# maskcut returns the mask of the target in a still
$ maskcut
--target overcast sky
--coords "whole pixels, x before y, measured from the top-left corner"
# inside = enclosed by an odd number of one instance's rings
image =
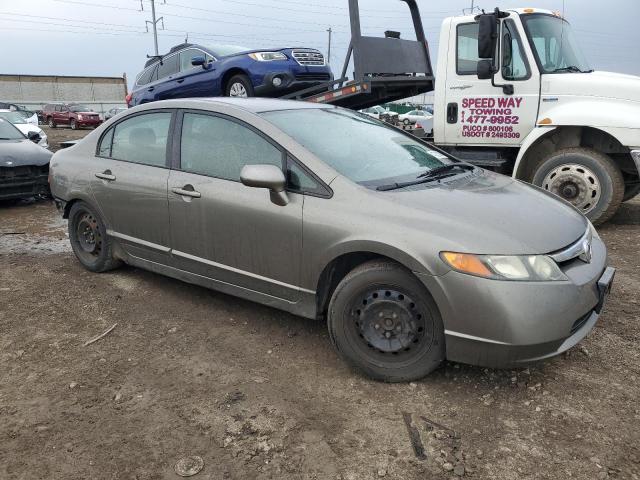
[[[121,76],[126,71],[130,84],[142,67],[148,54],[153,54],[153,35],[146,32],[145,21],[151,19],[151,0],[0,0],[0,73]],[[327,54],[327,27],[333,30],[331,63],[335,73],[339,73],[349,40],[349,20],[346,0],[156,0],[157,17],[164,17],[164,30],[159,23],[159,45],[161,53],[182,42],[187,32],[191,41],[204,44],[226,43],[258,48],[297,46],[315,47]],[[573,26],[587,56],[595,69],[640,75],[640,29],[637,18],[640,13],[640,0],[527,0],[522,2],[498,0],[475,0],[476,5],[489,10],[495,7],[536,7],[562,11]],[[363,33],[377,35],[389,29],[402,31],[404,38],[410,38],[410,19],[406,5],[398,0],[360,0]],[[461,14],[463,8],[470,6],[472,0],[418,0],[435,68],[440,24],[445,16]]]

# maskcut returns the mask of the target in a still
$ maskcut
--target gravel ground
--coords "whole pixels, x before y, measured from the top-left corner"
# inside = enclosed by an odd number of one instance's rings
[[[353,372],[333,354],[325,325],[130,267],[95,275],[83,269],[71,254],[64,222],[48,200],[0,204],[0,479],[175,479],[174,465],[183,457],[201,456],[205,466],[195,479],[438,479],[463,477],[482,479],[639,479],[640,468],[640,354],[637,346],[640,315],[640,198],[628,203],[599,232],[609,247],[611,264],[619,268],[613,290],[597,328],[580,346],[561,357],[525,370],[490,370],[449,362],[421,382],[391,385],[376,383]],[[87,133],[58,129],[49,132],[52,143]],[[107,336],[87,346],[83,343],[118,323]]]

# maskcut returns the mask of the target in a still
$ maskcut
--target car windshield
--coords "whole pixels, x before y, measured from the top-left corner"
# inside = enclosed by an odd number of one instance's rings
[[[339,108],[314,109],[305,109],[264,112],[262,116],[293,138],[320,159],[344,176],[355,182],[372,187],[399,181],[409,181],[430,170],[451,163],[448,157],[396,129],[365,115]]]
[[[0,140],[16,140],[25,138],[23,134],[15,127],[8,121],[4,120],[5,119],[0,118]]]
[[[13,124],[22,124],[26,123],[25,120],[24,116],[16,112],[0,112],[0,118],[4,119]]]
[[[522,16],[527,33],[538,63],[544,73],[557,73],[588,72],[592,70],[581,50],[569,23],[560,17],[546,14],[531,14]]]
[[[234,45],[223,45],[218,44],[214,45],[208,45],[207,48],[213,52],[217,56],[226,56],[235,54],[251,50],[250,48],[242,46]]]
[[[69,107],[69,108],[71,112],[88,112],[92,111],[90,108],[84,105],[73,105]]]

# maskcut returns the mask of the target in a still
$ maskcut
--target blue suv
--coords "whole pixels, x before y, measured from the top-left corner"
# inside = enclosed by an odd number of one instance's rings
[[[146,63],[145,68],[137,77],[133,90],[126,98],[128,106],[132,106],[153,101],[174,98],[224,96],[237,96],[241,97],[260,96],[275,97],[320,84],[333,79],[333,75],[322,53],[318,50],[306,48],[286,48],[278,50],[250,50],[239,46],[221,45],[208,47],[185,43],[172,48],[169,52],[161,57],[153,57]]]

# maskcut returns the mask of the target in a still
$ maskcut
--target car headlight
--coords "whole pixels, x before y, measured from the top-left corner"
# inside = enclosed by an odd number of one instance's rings
[[[267,61],[284,60],[288,59],[286,55],[280,52],[258,52],[254,53],[250,53],[249,56],[253,59],[259,61]]]
[[[553,259],[546,255],[525,255],[521,256],[501,255],[480,255],[451,252],[441,252],[441,259],[453,269],[459,272],[490,279],[517,281],[553,281],[568,280]]]

